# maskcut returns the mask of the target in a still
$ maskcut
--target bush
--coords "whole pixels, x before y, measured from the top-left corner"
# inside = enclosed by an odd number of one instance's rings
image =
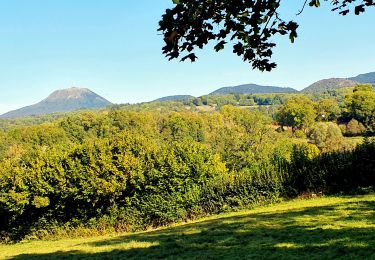
[[[352,119],[346,126],[346,135],[351,136],[358,136],[363,134],[364,132],[365,134],[366,129],[363,124],[358,121],[354,119]]]
[[[286,196],[295,196],[305,192],[309,192],[330,194],[342,192],[347,193],[355,191],[361,188],[371,187],[375,188],[375,176],[374,172],[375,166],[375,141],[366,140],[364,144],[357,146],[353,151],[337,151],[329,153],[323,153],[313,158],[309,158],[308,148],[301,146],[295,146],[292,155],[291,160],[280,167],[280,171],[285,172],[285,183],[283,184]]]
[[[294,135],[296,138],[300,138],[303,139],[301,138],[306,138],[306,135],[304,131],[300,130],[296,130],[294,133]]]
[[[324,122],[320,122],[316,124],[310,129],[309,137],[311,142],[314,144],[324,152],[330,151],[337,150],[341,149],[344,145],[344,141],[343,136],[340,129],[338,125],[332,122],[322,123]]]

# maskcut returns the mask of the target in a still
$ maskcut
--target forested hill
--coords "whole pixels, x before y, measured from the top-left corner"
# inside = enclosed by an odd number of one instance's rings
[[[348,79],[352,80],[362,83],[370,83],[375,86],[375,72],[369,72],[371,73],[361,74],[355,77],[350,78]]]
[[[349,87],[353,87],[359,85],[359,82],[354,81],[352,80],[341,78],[331,78],[329,79],[324,79],[316,82],[312,84],[306,88],[301,91],[304,92],[308,93],[317,92],[324,92],[330,90],[336,89]]]
[[[98,95],[90,90],[86,88],[78,88],[74,87],[68,89],[58,90],[54,92],[45,99],[38,103],[34,105],[28,106],[15,110],[6,113],[0,116],[0,118],[25,117],[25,116],[40,115],[48,114],[58,112],[67,112],[76,110],[81,109],[85,109],[104,108],[112,103]]]
[[[192,99],[196,98],[195,97],[190,95],[175,95],[171,96],[168,96],[160,98],[157,99],[152,102],[158,102],[175,101],[182,101]]]
[[[272,86],[263,86],[255,84],[244,84],[246,85],[242,85],[230,87],[224,87],[214,91],[214,92],[210,93],[210,95],[217,95],[236,94],[252,94],[273,93],[293,93],[298,92],[298,91],[292,88],[287,88]]]

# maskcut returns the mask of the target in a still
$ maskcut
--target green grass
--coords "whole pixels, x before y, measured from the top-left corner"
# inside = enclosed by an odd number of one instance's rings
[[[188,259],[247,259],[251,258],[264,259],[375,259],[375,195],[365,195],[352,197],[326,197],[307,200],[296,200],[257,209],[213,216],[197,221],[162,229],[138,233],[90,238],[68,239],[53,241],[37,241],[25,242],[13,245],[0,245],[0,259],[80,259],[84,258],[111,259],[151,258]]]

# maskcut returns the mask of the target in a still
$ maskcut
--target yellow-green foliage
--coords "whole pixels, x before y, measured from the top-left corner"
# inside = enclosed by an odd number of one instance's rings
[[[340,108],[337,101],[331,98],[329,99],[323,99],[319,101],[316,105],[317,117],[318,120],[325,121],[329,121],[336,120],[340,114]]]
[[[344,144],[344,139],[340,129],[338,125],[334,123],[330,122],[319,122],[312,127],[309,134],[310,136],[310,140],[322,150],[325,151],[330,151],[342,149],[343,147],[345,148]]]
[[[223,105],[218,112],[206,113],[182,112],[130,112],[114,109],[108,111],[86,112],[68,115],[48,124],[12,128],[0,134],[0,239],[17,240],[32,236],[38,238],[63,230],[85,229],[100,230],[140,230],[151,226],[156,227],[219,212],[277,201],[282,197],[296,196],[307,191],[336,192],[350,192],[365,186],[373,186],[375,182],[372,172],[374,168],[374,142],[367,142],[352,151],[318,155],[315,148],[304,141],[297,147],[281,133],[276,132],[272,127],[272,119],[257,111]],[[293,99],[301,109],[302,104]],[[312,102],[304,100],[313,108]]]
[[[350,116],[365,125],[370,132],[375,132],[375,92],[372,85],[361,85],[356,87],[351,94],[346,97],[345,101],[347,112]]]
[[[316,116],[316,112],[314,108],[314,103],[310,99],[305,96],[301,96],[297,97],[294,97],[290,99],[281,107],[276,115],[277,120],[282,127],[287,126],[292,127],[294,131],[298,129],[304,129],[308,127],[314,123]]]
[[[347,124],[345,129],[345,133],[350,136],[358,136],[363,134],[366,130],[366,129],[363,124],[359,122],[355,119],[351,119],[349,123]]]
[[[151,225],[158,226],[212,212],[223,210],[226,206],[223,196],[216,198],[215,191],[217,185],[230,186],[237,173],[271,166],[269,160],[276,145],[273,140],[275,134],[269,126],[269,121],[263,115],[232,107],[224,107],[220,113],[212,114],[198,114],[190,112],[173,113],[140,113],[115,110],[100,113],[88,112],[64,117],[51,124],[36,126],[17,127],[7,132],[1,137],[5,142],[1,148],[0,175],[0,230],[2,236],[10,236],[15,239],[43,230],[53,230],[60,226],[70,228],[83,224],[96,228],[104,222],[110,227],[120,223],[135,230]],[[242,200],[229,202],[230,207],[262,200],[273,200],[276,190],[263,193],[256,190]],[[245,179],[250,183],[256,181],[255,177]],[[214,196],[211,200],[207,200],[206,196]],[[263,186],[272,181],[265,180]],[[222,194],[227,197],[236,195]]]

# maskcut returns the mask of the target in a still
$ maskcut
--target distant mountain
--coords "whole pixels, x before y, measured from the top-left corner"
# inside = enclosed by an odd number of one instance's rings
[[[192,99],[196,98],[195,97],[190,95],[175,95],[171,96],[168,96],[157,99],[151,102],[158,102],[175,101],[182,101]]]
[[[242,85],[230,87],[224,87],[217,90],[209,94],[211,95],[215,95],[236,94],[252,94],[271,93],[294,93],[298,91],[292,88],[285,88],[273,86],[264,86],[253,84],[244,84],[246,85]]]
[[[38,103],[33,105],[24,107],[19,109],[8,112],[0,116],[0,118],[22,117],[27,116],[48,114],[58,112],[67,112],[76,110],[81,109],[87,109],[102,108],[112,104],[111,102],[98,95],[90,90],[86,88],[77,88],[73,87],[68,89],[58,90],[54,92],[45,99]]]
[[[349,78],[351,80],[356,81],[360,83],[370,83],[375,86],[375,72],[369,72],[371,73],[361,74],[355,77]]]
[[[301,91],[304,92],[324,92],[330,90],[348,87],[351,87],[359,85],[360,83],[349,79],[339,78],[332,78],[328,79],[324,79],[316,82]]]

